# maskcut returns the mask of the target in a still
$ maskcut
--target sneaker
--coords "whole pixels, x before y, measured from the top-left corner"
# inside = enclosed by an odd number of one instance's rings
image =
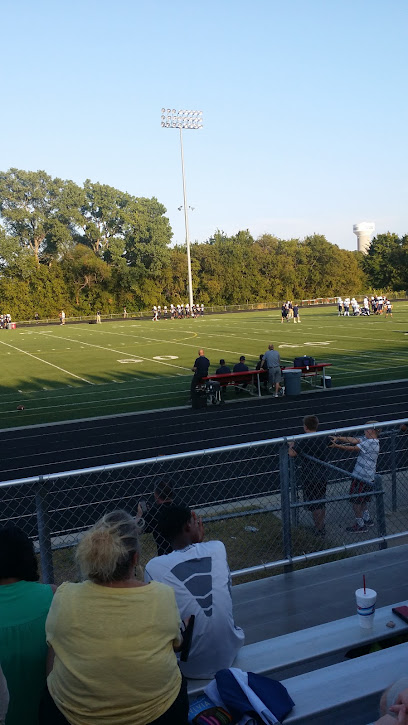
[[[346,531],[352,533],[365,533],[369,530],[368,529],[367,525],[363,524],[365,525],[359,526],[356,522],[354,525],[346,528]]]
[[[314,535],[317,537],[324,537],[326,534],[326,530],[324,526],[322,529],[314,529]]]
[[[278,392],[277,394],[276,392],[274,395],[275,398],[278,398],[279,396]]]
[[[370,519],[364,521],[365,526],[369,527],[373,527],[375,524],[374,520]]]

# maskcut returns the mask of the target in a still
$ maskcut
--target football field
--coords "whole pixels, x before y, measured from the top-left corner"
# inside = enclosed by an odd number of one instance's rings
[[[64,326],[38,326],[0,331],[0,355],[2,375],[0,390],[0,428],[147,410],[186,404],[188,400],[192,366],[199,348],[203,347],[211,363],[210,372],[215,371],[222,357],[231,368],[243,354],[251,370],[270,341],[279,350],[283,364],[293,364],[294,357],[305,354],[314,356],[318,362],[331,362],[332,386],[339,386],[408,378],[408,301],[394,304],[392,319],[381,316],[339,318],[335,307],[300,309],[301,324],[281,323],[279,310],[204,316],[198,319],[162,320],[155,323],[149,320],[132,319],[96,324],[68,324]],[[227,399],[235,398],[233,389],[227,392]]]

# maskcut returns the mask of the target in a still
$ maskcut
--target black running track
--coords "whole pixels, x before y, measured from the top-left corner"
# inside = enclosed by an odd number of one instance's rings
[[[321,430],[359,425],[370,419],[385,421],[408,417],[408,381],[314,392],[291,398],[241,399],[230,404],[198,411],[183,408],[143,414],[8,431],[2,431],[2,455],[0,459],[0,480],[3,481],[110,464],[241,443],[302,433],[302,416],[312,413],[319,416]],[[221,465],[215,481],[213,466],[210,472],[201,466],[204,457],[195,459],[190,471],[178,477],[180,462],[162,463],[160,475],[170,479],[188,503],[215,503],[220,500],[266,494],[279,484],[277,455],[272,463],[271,448],[266,453],[252,454],[251,465],[243,466],[247,451],[217,459]],[[51,496],[50,507],[53,511],[53,531],[75,530],[94,520],[114,502],[133,509],[139,497],[151,490],[157,477],[158,467],[146,466],[135,477],[135,472],[110,480],[110,476],[89,477],[85,485],[78,479],[66,478],[55,484]],[[1,511],[0,521],[12,517],[31,519],[28,528],[33,527],[34,501],[27,486],[0,490]],[[197,485],[204,482],[203,493],[197,496]],[[401,436],[405,449],[407,436]]]

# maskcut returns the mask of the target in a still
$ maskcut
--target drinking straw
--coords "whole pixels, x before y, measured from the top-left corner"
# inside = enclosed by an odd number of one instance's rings
[[[364,596],[366,593],[366,582],[365,575],[363,575],[363,580],[364,592]]]

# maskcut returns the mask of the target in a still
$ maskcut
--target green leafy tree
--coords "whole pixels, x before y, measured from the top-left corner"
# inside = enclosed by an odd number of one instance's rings
[[[22,250],[29,251],[37,265],[51,253],[55,252],[60,245],[65,245],[72,236],[73,225],[79,220],[78,200],[80,199],[80,189],[72,182],[50,177],[45,171],[24,171],[13,168],[6,172],[0,172],[0,212],[7,234],[17,240]]]
[[[88,247],[82,244],[78,244],[65,255],[63,263],[63,268],[68,287],[74,290],[75,305],[80,306],[80,301],[81,293],[85,290],[89,293],[94,286],[105,282],[111,277],[111,271],[108,264],[105,262]]]
[[[84,183],[84,200],[81,208],[82,220],[82,234],[81,243],[90,246],[94,252],[102,255],[109,251],[108,259],[119,258],[125,253],[125,236],[130,224],[131,209],[134,205],[134,198],[129,195],[110,186],[91,181],[87,179]]]
[[[401,264],[402,258],[401,253],[403,245],[397,234],[388,232],[374,237],[370,245],[367,255],[364,255],[362,262],[363,268],[367,275],[373,289],[404,289],[403,275],[401,275]]]

